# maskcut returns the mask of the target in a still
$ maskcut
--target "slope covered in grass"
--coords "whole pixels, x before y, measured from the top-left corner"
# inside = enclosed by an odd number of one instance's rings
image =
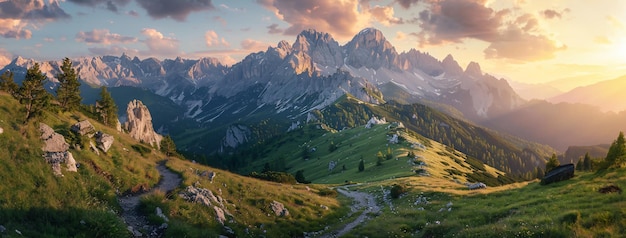
[[[379,195],[379,202],[392,205],[385,207],[381,214],[365,225],[356,229],[349,237],[373,236],[383,230],[386,237],[621,237],[626,231],[626,201],[621,193],[600,194],[599,189],[612,184],[622,188],[626,187],[626,170],[620,169],[600,174],[584,173],[576,175],[573,179],[544,186],[537,182],[514,184],[507,186],[471,191],[449,182],[435,179],[409,178],[373,184],[359,189]],[[397,200],[382,199],[381,186],[389,188],[392,183],[406,185],[408,192]]]
[[[46,112],[41,120],[21,124],[21,105],[8,94],[0,92],[0,125],[3,129],[0,139],[0,177],[4,184],[0,187],[0,224],[6,228],[9,235],[19,235],[15,229],[27,237],[126,237],[130,235],[120,216],[122,210],[116,197],[142,192],[158,184],[160,175],[156,168],[158,162],[169,159],[156,149],[137,142],[126,134],[105,126],[92,119],[88,119],[97,129],[113,136],[115,141],[107,153],[96,154],[87,147],[87,139],[73,136],[69,129],[71,125],[88,117],[80,113]],[[160,207],[171,220],[165,233],[167,237],[211,237],[230,233],[224,226],[228,226],[239,236],[250,234],[272,237],[299,235],[306,231],[320,230],[346,213],[346,208],[341,208],[336,197],[331,195],[326,197],[317,194],[321,191],[330,191],[324,186],[286,185],[271,183],[237,175],[177,158],[170,158],[166,164],[170,169],[182,175],[184,184],[170,194],[157,192],[144,199],[140,209],[157,227],[164,221],[155,215],[156,206]],[[78,172],[68,172],[62,163],[62,176],[54,176],[51,167],[42,157],[39,121],[48,124],[57,132],[64,135],[67,143],[83,145],[72,147],[70,151],[79,165]],[[232,215],[224,225],[217,222],[215,209],[195,202],[183,200],[178,194],[184,191],[190,185],[211,190],[221,198],[226,210]],[[276,218],[269,206],[274,201],[282,203],[289,210],[290,216]],[[200,175],[197,171],[217,171],[217,176],[212,183]]]
[[[460,152],[408,130],[397,123],[385,123],[368,128],[361,126],[340,131],[335,131],[321,124],[310,124],[260,145],[249,153],[256,154],[260,159],[242,162],[247,166],[238,171],[245,174],[255,171],[260,172],[269,165],[270,170],[286,171],[295,175],[298,171],[302,171],[306,179],[314,183],[340,184],[348,181],[357,182],[366,182],[413,176],[426,176],[453,180],[458,183],[473,182],[483,182],[493,186],[514,182],[506,174]],[[359,172],[359,162],[363,160],[364,170]],[[392,139],[397,136],[397,143]],[[384,157],[379,162],[379,156]]]

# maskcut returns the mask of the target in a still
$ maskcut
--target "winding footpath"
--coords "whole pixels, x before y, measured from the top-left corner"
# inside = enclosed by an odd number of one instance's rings
[[[122,213],[121,216],[123,220],[128,226],[129,231],[135,236],[148,237],[160,237],[163,227],[156,227],[149,224],[147,217],[139,212],[138,209],[141,197],[150,194],[156,190],[160,190],[167,193],[167,192],[171,191],[179,186],[182,180],[178,175],[170,170],[163,164],[159,164],[157,167],[161,177],[157,186],[147,193],[118,197],[118,201],[122,209]],[[139,232],[143,230],[144,231],[150,232],[150,234],[143,234]]]
[[[340,237],[346,234],[355,228],[355,227],[364,222],[368,219],[368,215],[373,214],[380,212],[382,208],[377,204],[373,195],[368,193],[362,192],[352,191],[348,190],[348,186],[338,187],[337,191],[343,195],[350,198],[354,201],[351,206],[351,215],[363,209],[363,212],[353,221],[344,225],[342,228],[321,237],[327,238],[336,237]]]

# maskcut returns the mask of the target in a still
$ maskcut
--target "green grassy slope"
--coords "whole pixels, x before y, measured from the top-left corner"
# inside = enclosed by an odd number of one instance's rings
[[[582,173],[570,180],[543,186],[536,182],[518,188],[513,187],[502,190],[486,190],[472,191],[450,188],[456,185],[444,185],[445,189],[435,186],[424,186],[424,183],[434,185],[433,181],[419,181],[407,179],[392,181],[408,187],[408,193],[396,200],[392,200],[393,210],[386,206],[383,213],[364,226],[357,228],[351,236],[356,237],[371,236],[384,230],[387,237],[621,237],[626,230],[626,201],[621,193],[602,194],[597,190],[608,185],[616,185],[622,188],[626,187],[626,170],[621,169],[602,174]],[[380,193],[380,185],[388,187],[390,183],[374,184],[364,190]]]
[[[160,180],[156,165],[167,157],[155,149],[147,149],[147,145],[140,144],[125,134],[91,120],[96,129],[114,136],[115,141],[108,153],[97,155],[88,149],[70,149],[80,167],[77,172],[67,172],[63,164],[63,177],[54,176],[50,165],[43,160],[41,148],[43,143],[39,138],[38,121],[23,125],[21,120],[20,104],[6,93],[0,92],[0,126],[4,131],[0,136],[0,222],[7,230],[2,236],[18,236],[17,230],[27,237],[129,237],[126,226],[119,217],[121,209],[117,201],[117,195],[140,191],[154,186]],[[190,184],[212,190],[216,194],[221,194],[228,209],[233,215],[233,223],[226,223],[240,236],[244,236],[246,228],[254,234],[275,234],[270,237],[279,237],[284,228],[291,233],[283,234],[300,234],[305,231],[320,230],[330,222],[337,222],[338,218],[347,212],[344,208],[339,208],[338,198],[318,196],[317,191],[326,190],[326,186],[295,186],[270,183],[233,174],[176,158],[170,158],[166,166],[183,175],[184,181],[182,186],[171,194],[157,193],[145,199],[142,209],[157,226],[161,224],[159,219],[154,216],[155,205],[160,206],[171,220],[166,233],[168,237],[211,237],[226,233],[224,229],[215,219],[215,209],[184,201],[176,194]],[[68,134],[71,125],[87,117],[79,113],[46,112],[46,116],[41,121],[49,125],[61,134]],[[266,215],[270,212],[269,203],[275,200],[281,202],[289,209],[291,216],[282,219]],[[191,174],[190,167],[197,171],[218,171],[218,176],[214,183],[202,180],[195,174]],[[145,147],[149,152],[140,153],[132,147]]]
[[[348,181],[357,182],[377,181],[410,176],[419,176],[416,171],[428,173],[430,177],[443,178],[460,182],[482,182],[492,185],[514,182],[505,173],[497,170],[435,141],[423,137],[404,128],[398,128],[395,123],[388,123],[366,128],[362,126],[340,131],[329,129],[322,124],[309,124],[299,129],[254,148],[249,153],[258,155],[259,159],[240,163],[247,165],[238,172],[245,174],[255,171],[260,172],[268,163],[271,170],[286,171],[293,174],[302,169],[306,179],[316,183],[325,183],[336,184]],[[396,134],[400,139],[398,144],[388,142]],[[360,172],[358,168],[361,158],[364,162],[365,170]],[[384,157],[381,165],[378,165],[378,156],[379,151]],[[409,151],[415,154],[417,158],[408,158]],[[333,144],[337,149],[333,151],[329,150]],[[390,159],[385,156],[390,151],[392,155]],[[329,164],[336,164],[332,169]],[[420,162],[426,163],[420,166]]]

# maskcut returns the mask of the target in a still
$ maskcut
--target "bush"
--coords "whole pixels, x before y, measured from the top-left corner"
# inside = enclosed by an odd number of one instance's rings
[[[332,189],[324,188],[318,191],[318,195],[328,197],[336,197],[338,192]]]
[[[269,171],[267,171],[262,173],[252,172],[249,177],[257,178],[263,180],[281,183],[290,184],[296,184],[296,180],[294,176],[291,174],[283,172]]]
[[[406,188],[404,186],[396,184],[394,184],[391,189],[391,194],[390,192],[391,198],[395,199],[399,198],[402,194],[406,192]]]

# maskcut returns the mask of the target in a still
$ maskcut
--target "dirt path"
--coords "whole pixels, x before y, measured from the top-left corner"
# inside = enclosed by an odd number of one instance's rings
[[[160,190],[164,192],[168,192],[179,186],[182,180],[179,176],[170,170],[163,164],[158,164],[157,169],[161,176],[160,180],[156,188],[152,189],[150,192],[141,194],[126,196],[121,196],[117,198],[122,209],[121,217],[128,226],[129,231],[135,236],[150,237],[160,237],[163,227],[157,227],[150,225],[145,215],[141,214],[138,210],[138,206],[140,205],[140,199],[141,197],[149,194],[155,190]]]
[[[375,199],[373,195],[368,193],[354,191],[350,191],[347,186],[337,188],[338,192],[352,199],[353,201],[352,205],[350,206],[352,214],[361,210],[363,211],[355,220],[347,224],[340,229],[322,237],[326,238],[335,237],[340,237],[346,234],[360,224],[364,222],[368,219],[368,215],[377,213],[381,210],[381,206],[377,205]]]

